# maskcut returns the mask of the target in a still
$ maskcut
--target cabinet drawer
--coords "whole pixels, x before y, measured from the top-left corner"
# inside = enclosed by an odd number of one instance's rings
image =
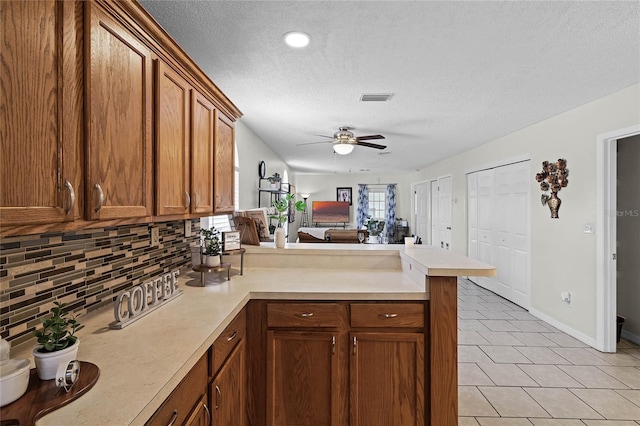
[[[212,368],[211,372],[212,376],[216,374],[219,369],[234,348],[241,340],[245,338],[246,332],[246,311],[244,308],[214,342],[212,354]]]
[[[185,377],[157,411],[145,425],[161,425],[165,426],[169,424],[182,425],[196,404],[207,391],[207,361],[206,356],[203,356]]]
[[[350,306],[351,317],[350,322],[352,327],[424,327],[424,305],[420,303],[352,303]]]
[[[269,303],[267,307],[267,321],[268,327],[338,327],[339,323],[339,304],[335,303]]]

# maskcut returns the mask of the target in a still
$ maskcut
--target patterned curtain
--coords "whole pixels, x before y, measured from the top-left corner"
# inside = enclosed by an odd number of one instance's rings
[[[389,243],[393,243],[395,240],[395,221],[396,199],[395,195],[396,193],[396,184],[388,184],[386,188],[386,234],[388,238]]]
[[[358,195],[357,211],[356,216],[356,228],[361,229],[365,222],[368,216],[369,200],[369,195],[368,186],[365,184],[359,184]]]

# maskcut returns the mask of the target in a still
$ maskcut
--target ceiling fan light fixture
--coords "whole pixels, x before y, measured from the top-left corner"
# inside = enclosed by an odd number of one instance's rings
[[[307,46],[310,42],[310,36],[303,32],[297,31],[293,31],[285,34],[284,36],[284,40],[287,45],[291,47],[298,48],[302,48]]]
[[[338,143],[333,145],[334,152],[335,152],[340,155],[345,155],[349,154],[353,151],[354,147],[354,145],[353,144],[345,143]]]

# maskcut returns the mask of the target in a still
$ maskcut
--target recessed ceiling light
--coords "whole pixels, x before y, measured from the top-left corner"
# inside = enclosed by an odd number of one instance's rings
[[[304,32],[296,31],[285,33],[284,37],[285,43],[291,47],[297,48],[301,48],[305,47],[309,44],[310,40],[310,36]]]

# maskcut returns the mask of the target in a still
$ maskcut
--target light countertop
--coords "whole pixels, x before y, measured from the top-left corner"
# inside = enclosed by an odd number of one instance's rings
[[[200,287],[200,274],[185,270],[181,271],[179,286],[184,291],[182,295],[121,330],[112,330],[107,327],[115,318],[111,309],[104,309],[80,319],[86,327],[78,333],[81,342],[78,359],[96,364],[100,369],[100,377],[93,389],[74,402],[43,417],[37,425],[144,424],[250,299],[331,300],[428,300],[428,286],[423,274],[427,272],[445,274],[472,275],[467,271],[495,274],[495,268],[460,256],[444,253],[437,249],[421,248],[404,250],[400,245],[371,245],[317,244],[288,244],[286,249],[278,249],[264,245],[259,247],[247,246],[244,275],[232,275],[231,282],[223,279],[224,274],[208,274],[206,287]],[[371,253],[373,262],[380,255],[394,259],[394,268],[368,270],[359,263],[347,269],[330,269],[323,263],[322,256],[344,256]],[[303,267],[290,267],[256,268],[251,265],[262,254],[270,257],[277,253],[279,257],[298,256],[295,263],[300,262],[300,253],[311,254]],[[11,358],[25,358],[33,360],[31,353],[33,345],[26,344],[11,350]],[[410,274],[402,271],[411,267]],[[313,259],[321,266],[316,268]],[[364,258],[356,256],[359,262]]]

